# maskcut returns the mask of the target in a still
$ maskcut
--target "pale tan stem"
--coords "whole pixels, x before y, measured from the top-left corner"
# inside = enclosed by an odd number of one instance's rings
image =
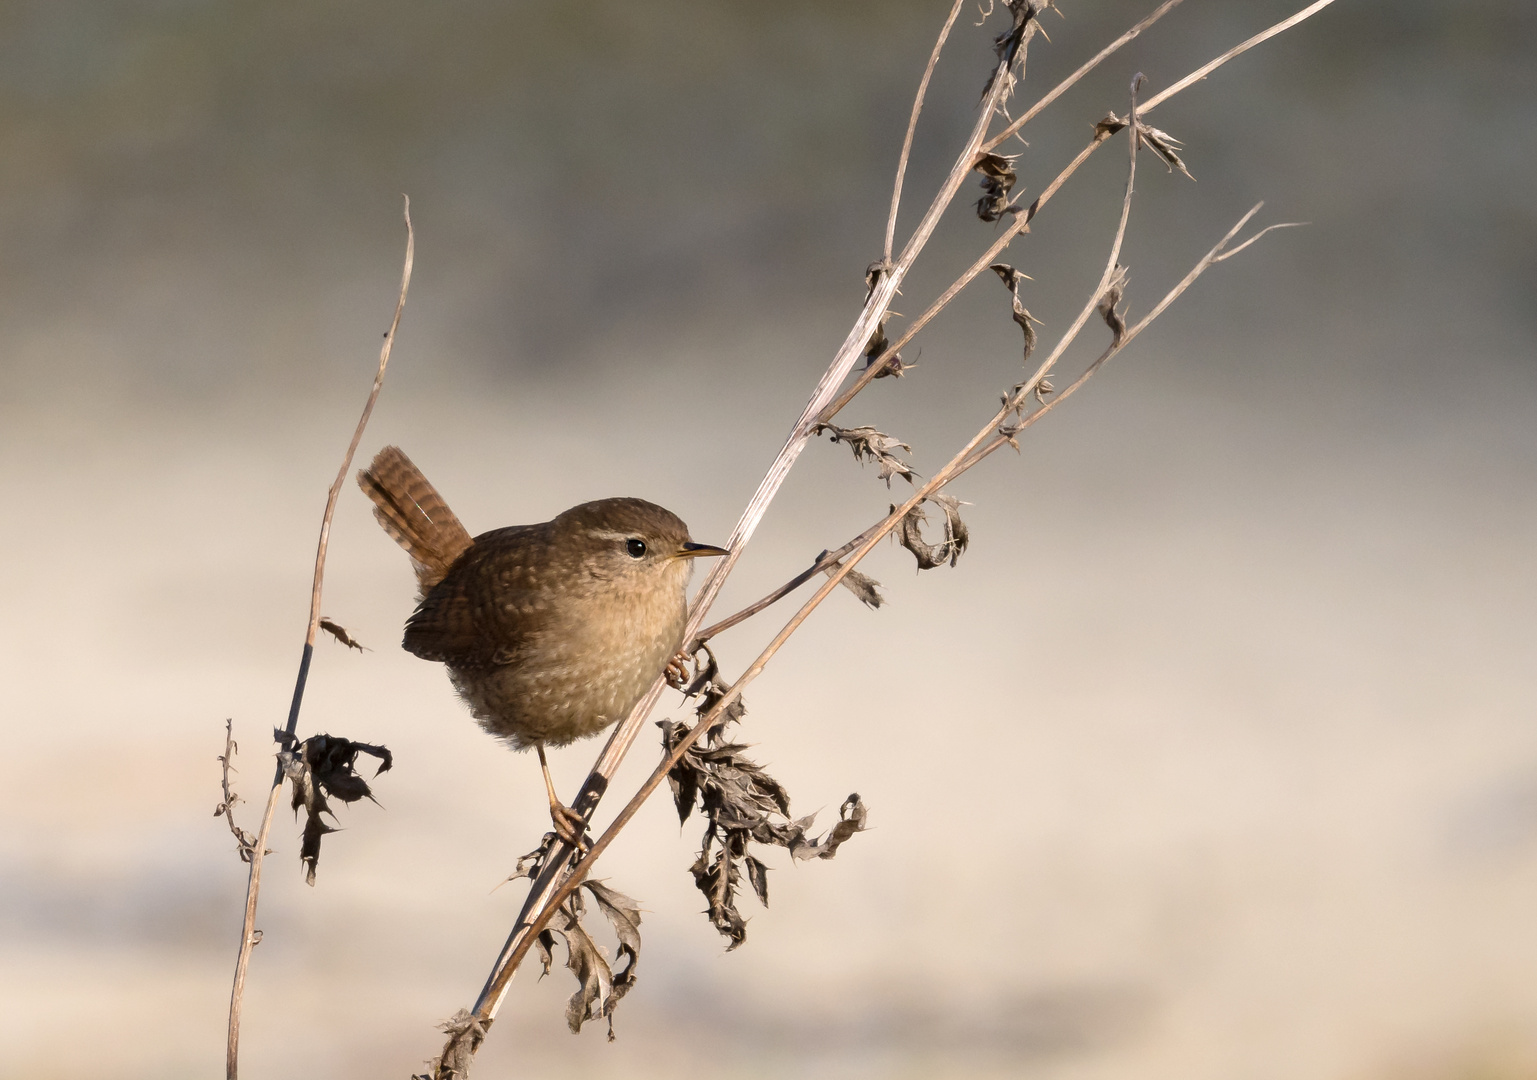
[[[716,596],[817,425],[819,414],[832,399],[873,335],[905,276],[971,170],[977,150],[1007,88],[1010,59],[1000,60],[969,137],[940,189],[894,265],[876,281],[854,325],[823,376],[727,542],[728,555],[719,561],[694,599],[683,635],[685,641],[693,639]],[[533,887],[472,1011],[483,1026],[493,1020],[518,965],[527,948],[530,920],[537,911],[548,911],[547,900],[559,884],[572,851],[563,841],[557,843]],[[592,813],[666,686],[664,673],[660,675],[610,737],[571,808],[590,821]]]
[[[1064,93],[1106,59],[1138,36],[1183,0],[1166,0],[1159,7],[1084,64],[1040,99],[1027,111],[982,146],[981,151],[987,152],[995,149],[1010,137],[1014,135]]]
[[[406,250],[398,299],[390,327],[384,338],[372,387],[335,480],[329,489],[318,542],[306,635],[295,691],[285,731],[290,739],[294,734],[319,621],[324,569],[331,525],[337,501],[354,456],[381,389],[386,369],[405,304],[414,260],[414,235],[409,212],[409,198],[405,198],[403,214],[407,233]],[[254,927],[266,843],[282,784],[283,772],[280,764],[276,770],[251,859],[241,941],[233,983],[229,1016],[226,1065],[227,1080],[237,1079],[239,1038],[244,986],[251,953],[261,934]]]
[[[1016,237],[1029,230],[1029,224],[1062,186],[1108,137],[1104,134],[1097,134],[994,243],[983,256],[978,259],[890,344],[880,356],[873,358],[857,380],[828,406],[819,418],[822,423],[831,420],[885,369],[889,360],[903,348],[979,274],[994,262]],[[1235,57],[1304,20],[1331,4],[1333,0],[1319,1],[1241,43],[1143,103],[1139,111],[1142,116]],[[1021,125],[1046,106],[1058,91],[1054,90],[1015,123]],[[1165,11],[1162,6],[1143,22],[1148,24]],[[1059,89],[1064,89],[1080,76],[1076,73]],[[997,146],[996,140],[983,148]]]
[[[922,109],[927,89],[943,47],[965,0],[955,0],[936,42],[920,82],[915,98],[904,140],[895,177],[892,199],[886,227],[883,251],[883,262],[890,263],[892,255],[898,213],[905,176],[917,125]]]

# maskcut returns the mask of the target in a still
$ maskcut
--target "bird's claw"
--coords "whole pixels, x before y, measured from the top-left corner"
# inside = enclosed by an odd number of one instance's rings
[[[668,663],[665,670],[665,680],[670,687],[679,690],[683,690],[689,685],[691,678],[691,673],[689,669],[689,657],[684,652],[678,652]]]
[[[550,805],[552,825],[557,838],[584,856],[590,849],[590,845],[585,836],[587,823],[581,814],[571,808],[557,802]]]

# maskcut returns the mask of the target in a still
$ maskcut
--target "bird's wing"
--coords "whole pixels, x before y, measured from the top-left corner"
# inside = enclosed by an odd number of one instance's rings
[[[469,671],[514,662],[526,641],[547,622],[548,606],[538,581],[547,530],[546,525],[508,527],[479,535],[428,593],[406,624],[403,647],[417,656]]]

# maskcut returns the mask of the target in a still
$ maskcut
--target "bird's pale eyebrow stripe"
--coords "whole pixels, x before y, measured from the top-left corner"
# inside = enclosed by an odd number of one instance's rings
[[[589,535],[595,538],[608,540],[619,541],[628,540],[636,535],[633,533],[614,532],[599,530],[590,530]]]

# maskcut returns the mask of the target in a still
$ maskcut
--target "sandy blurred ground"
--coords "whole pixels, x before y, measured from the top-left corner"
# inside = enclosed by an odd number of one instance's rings
[[[564,1031],[565,974],[519,978],[477,1071],[485,1076],[1504,1078],[1537,1073],[1537,558],[1531,122],[1523,88],[1537,22],[1524,5],[1342,4],[1166,107],[1158,122],[1189,142],[1195,187],[1148,169],[1129,251],[1134,311],[1145,307],[1257,197],[1274,220],[1310,220],[1218,270],[1073,404],[962,483],[974,545],[958,567],[917,576],[896,548],[868,561],[892,602],[878,613],[836,595],[751,691],[746,735],[806,812],[860,791],[876,826],[825,864],[774,867],[771,910],[747,902],[749,944],[725,955],[686,873],[697,831],[657,800],[605,860],[604,874],[646,904],[640,984],[617,1014],[618,1043]],[[910,90],[941,14],[926,4],[586,6],[278,4],[262,10],[169,1],[0,6],[1,461],[9,488],[1,643],[7,740],[0,795],[0,1075],[118,1079],[218,1075],[243,876],[215,806],[224,717],[242,740],[240,791],[256,800],[268,774],[264,734],[284,717],[302,633],[315,526],[393,301],[400,246],[396,192],[411,192],[419,233],[417,276],[389,382],[363,447],[405,445],[473,530],[544,518],[581,499],[635,493],[675,508],[704,540],[723,538],[859,304]],[[535,762],[502,751],[468,722],[438,670],[394,648],[412,591],[406,563],[349,489],[337,517],[324,607],[373,651],[319,644],[302,726],[389,744],[398,765],[326,842],[317,889],[302,885],[294,824],[279,817],[247,1007],[246,1076],[404,1076],[440,1045],[432,1024],[473,999],[523,891],[496,887],[545,821]],[[1003,293],[985,280],[934,326],[907,381],[879,385],[848,416],[900,434],[928,472],[984,418],[1019,366]],[[750,600],[884,511],[888,493],[837,446],[813,445],[721,605]],[[1140,69],[1159,87],[1288,8],[1192,2],[1175,22],[1047,116],[1022,164],[1035,192]],[[1050,340],[1095,276],[1121,182],[1119,158],[1097,162],[1014,251]],[[939,173],[971,105],[987,42],[968,28],[936,81],[931,142],[920,141],[911,198]],[[1075,4],[1031,62],[1042,84],[1142,12],[1135,4]],[[959,214],[900,308],[916,311],[990,234]],[[721,638],[727,670],[742,668],[772,625]],[[561,790],[577,785],[597,743],[558,755]],[[638,783],[653,752],[643,743],[618,784]]]

